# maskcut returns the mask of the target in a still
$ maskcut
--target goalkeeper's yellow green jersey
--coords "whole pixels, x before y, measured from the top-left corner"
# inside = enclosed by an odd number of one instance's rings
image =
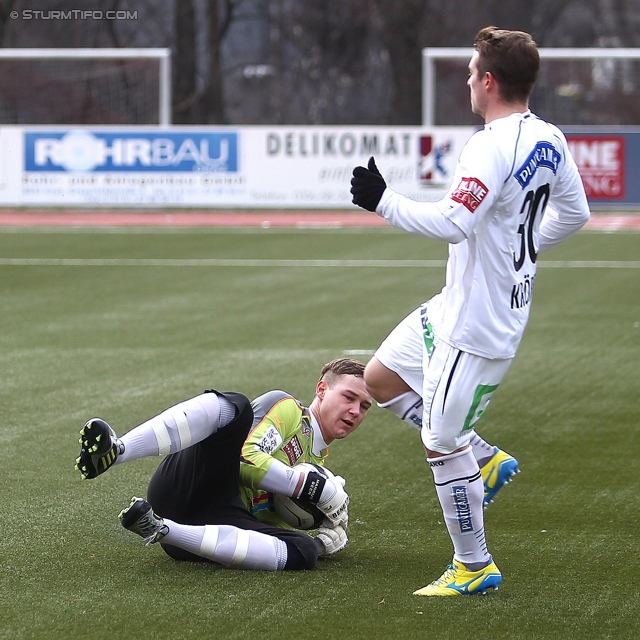
[[[266,523],[283,528],[292,528],[279,518],[274,509],[272,493],[257,488],[275,459],[289,466],[305,462],[323,465],[328,453],[327,448],[314,447],[315,429],[310,411],[291,395],[282,391],[271,391],[253,400],[251,404],[254,412],[254,418],[252,428],[242,448],[240,471],[240,486],[242,499],[247,507],[257,518]]]

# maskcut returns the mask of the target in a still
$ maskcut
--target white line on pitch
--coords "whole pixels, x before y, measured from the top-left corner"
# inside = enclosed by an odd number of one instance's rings
[[[289,259],[98,259],[0,258],[0,265],[35,266],[156,266],[179,267],[445,267],[445,260],[317,260],[307,259],[303,260]]]
[[[174,267],[316,267],[397,268],[443,268],[446,264],[445,260],[329,260],[261,259],[124,259],[120,258],[110,259],[35,258],[0,258],[0,266],[151,266]],[[640,268],[640,261],[543,261],[537,264],[542,268],[589,268],[634,269]]]

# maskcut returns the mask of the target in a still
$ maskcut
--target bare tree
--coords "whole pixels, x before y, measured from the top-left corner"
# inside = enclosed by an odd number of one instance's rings
[[[4,37],[5,31],[7,24],[11,22],[11,13],[14,9],[14,5],[16,4],[15,0],[0,0],[0,46],[4,46]]]
[[[225,49],[225,95],[232,121],[302,124],[315,123],[382,123],[392,90],[388,59],[377,33],[379,25],[370,15],[370,5],[363,0],[307,0],[303,3],[290,0],[265,2],[266,11],[238,16],[228,37],[232,41],[234,34],[243,33],[247,41],[258,41],[261,45],[241,51],[236,45]]]
[[[224,0],[222,8],[217,0],[184,0],[177,2],[176,21],[176,36],[174,66],[174,103],[173,107],[174,123],[225,123],[225,117],[221,65],[220,46],[233,20],[240,0]]]
[[[439,33],[445,32],[455,34],[459,31],[448,31],[446,21],[446,7],[445,3],[424,2],[424,0],[372,0],[382,24],[380,31],[382,42],[389,55],[394,86],[394,99],[386,116],[388,124],[418,124],[421,118],[421,51],[424,46],[443,46]]]
[[[277,63],[283,89],[289,86],[294,88],[293,95],[282,94],[282,119],[308,123],[358,123],[379,121],[379,108],[384,105],[388,88],[384,80],[390,81],[378,36],[376,23],[371,14],[367,0],[353,0],[347,3],[339,0],[309,0],[304,3],[292,3],[289,12],[280,14],[280,57]]]

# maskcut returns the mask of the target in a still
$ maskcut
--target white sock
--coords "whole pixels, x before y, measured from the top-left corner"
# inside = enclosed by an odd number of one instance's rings
[[[228,525],[210,525],[200,526],[179,524],[165,518],[164,522],[169,526],[169,532],[162,541],[218,563],[229,568],[270,571],[283,570],[287,559],[287,550],[286,543],[278,538],[257,532],[241,529]]]
[[[437,493],[443,512],[445,522],[454,547],[454,559],[462,563],[470,570],[478,570],[489,563],[491,559],[486,546],[483,516],[483,502],[484,488],[479,468],[471,449],[467,448],[463,451],[427,460],[433,472]]]
[[[493,456],[495,453],[496,447],[488,443],[473,430],[470,442],[474,457],[475,457],[478,463],[479,467],[483,467]]]
[[[225,398],[212,392],[202,394],[171,407],[160,414],[141,424],[119,438],[124,446],[124,452],[117,457],[116,464],[148,456],[162,455],[176,452],[203,440],[231,421],[235,415],[235,406]]]
[[[423,400],[421,396],[412,390],[410,390],[384,403],[378,403],[379,407],[389,410],[396,415],[402,420],[417,430],[421,430],[422,426]]]

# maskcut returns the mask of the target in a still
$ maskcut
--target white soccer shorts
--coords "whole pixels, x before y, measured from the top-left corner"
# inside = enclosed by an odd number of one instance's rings
[[[396,373],[417,393],[422,396],[424,405],[423,424],[421,435],[423,443],[427,449],[445,454],[450,453],[467,445],[471,437],[473,428],[486,409],[492,396],[509,368],[512,359],[492,360],[462,351],[439,340],[428,319],[428,302],[412,312],[397,325],[376,351],[375,356],[382,364]]]

